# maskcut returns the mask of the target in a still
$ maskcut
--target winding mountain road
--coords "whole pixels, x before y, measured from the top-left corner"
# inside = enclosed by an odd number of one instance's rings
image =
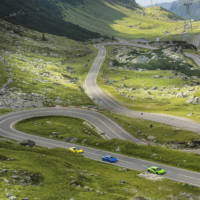
[[[133,138],[117,124],[108,118],[96,112],[82,109],[74,108],[43,108],[41,109],[29,110],[12,113],[7,114],[0,117],[0,136],[6,137],[17,141],[21,141],[26,139],[35,141],[37,145],[50,148],[68,148],[74,146],[73,144],[51,139],[24,133],[16,130],[14,127],[16,123],[22,120],[27,119],[34,117],[49,116],[67,116],[84,119],[96,126],[109,138],[115,138],[126,139],[130,140],[135,141],[135,138]],[[106,154],[110,154],[119,158],[119,162],[114,165],[131,169],[141,171],[146,170],[148,167],[158,165],[163,168],[167,170],[167,174],[164,175],[166,178],[200,187],[200,173],[194,172],[187,170],[177,168],[166,165],[140,159],[130,157],[119,154],[109,152],[79,145],[75,145],[83,149],[84,149],[84,156],[94,160],[101,161],[101,157]]]
[[[154,121],[173,126],[181,129],[186,130],[192,131],[200,134],[200,124],[192,120],[180,117],[163,114],[158,114],[143,112],[134,111],[127,108],[122,105],[117,101],[107,94],[98,86],[97,81],[98,75],[106,56],[106,50],[105,45],[109,45],[114,44],[123,45],[134,46],[151,49],[155,49],[156,48],[144,45],[135,44],[123,43],[106,43],[104,44],[96,45],[96,47],[99,51],[97,56],[89,72],[84,84],[84,88],[87,95],[100,106],[103,108],[122,115],[134,118],[139,118],[141,119]]]
[[[108,139],[115,138],[127,140],[135,142],[139,144],[144,144],[144,143],[131,135],[112,120],[97,112],[89,110],[70,107],[68,108],[45,108],[21,111],[0,116],[0,136],[1,136],[20,141],[28,139],[30,140],[34,140],[38,146],[42,146],[50,148],[60,147],[61,148],[68,148],[74,146],[73,144],[24,133],[16,130],[14,127],[17,122],[34,117],[49,116],[66,116],[84,119],[103,132]],[[103,44],[97,46],[99,52],[87,77],[84,86],[86,93],[97,103],[104,108],[126,116],[151,120],[175,126],[180,128],[194,131],[200,133],[200,126],[198,123],[182,118],[172,116],[137,112],[124,107],[102,91],[98,86],[96,81],[97,77],[106,55],[106,50]],[[126,156],[105,151],[78,145],[77,146],[84,149],[84,156],[94,160],[101,161],[101,156],[105,154],[110,154],[119,158],[119,162],[115,164],[115,165],[141,171],[152,165],[158,165],[167,170],[167,174],[164,175],[166,178],[200,187],[200,173],[169,166],[139,159]],[[115,44],[136,46],[146,48],[147,46],[135,44],[121,43],[107,43],[104,45]]]

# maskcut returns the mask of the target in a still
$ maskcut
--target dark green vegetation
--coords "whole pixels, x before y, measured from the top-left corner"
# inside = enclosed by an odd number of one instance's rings
[[[44,32],[48,33],[62,36],[66,36],[72,39],[82,41],[86,40],[100,37],[100,34],[95,33],[77,25],[64,20],[62,9],[62,5],[67,3],[71,4],[75,6],[73,2],[68,0],[69,1],[60,1],[60,2],[52,0],[28,0],[30,1],[22,0],[18,0],[17,2],[14,0],[2,0],[0,10],[0,18],[4,19],[14,24],[19,25],[23,25],[23,26],[40,32]],[[81,4],[84,2],[81,0],[76,1],[77,4]]]
[[[84,145],[93,147],[103,149],[110,151],[117,152],[127,155],[154,161],[163,163],[175,166],[193,170],[200,171],[200,167],[198,163],[200,162],[200,156],[196,154],[188,153],[183,152],[164,147],[146,145],[148,146],[138,145],[131,142],[114,139],[112,140],[107,140],[92,136],[88,138],[82,139],[85,135],[85,131],[82,131],[82,137],[71,132],[70,137],[73,136],[73,140],[66,140],[74,143],[78,143]],[[16,126],[17,129],[24,132],[41,136],[53,138],[51,133],[53,131],[59,133],[62,135],[70,135],[64,129],[68,129],[69,125],[73,131],[76,125],[72,123],[68,124],[66,122],[71,119],[59,118],[55,119],[55,125],[53,124],[43,123],[45,121],[49,121],[49,118],[44,117],[44,118],[35,119],[32,121],[30,120],[26,121],[26,120],[19,123]],[[116,116],[116,121],[120,121],[120,123],[124,124],[124,128],[128,123],[123,121],[120,116]],[[58,136],[53,139],[57,139],[65,141],[63,138]],[[162,133],[166,132],[171,129],[167,128],[166,131],[162,131]],[[80,133],[82,129],[81,126],[77,126],[80,128]],[[141,125],[141,124],[136,121],[136,125],[137,123]]]
[[[200,111],[199,113],[200,98],[199,94],[200,88],[200,80],[199,82],[200,71],[199,67],[182,55],[182,47],[174,45],[169,45],[165,44],[162,49],[156,50],[146,50],[128,47],[108,47],[108,53],[107,58],[99,75],[99,84],[103,88],[126,106],[136,110],[151,112],[164,113],[186,117],[200,121]]]
[[[5,99],[2,103],[4,107],[18,108],[29,107],[39,107],[43,105],[77,105],[92,104],[91,100],[85,95],[81,86],[84,79],[96,55],[96,49],[91,45],[86,45],[80,42],[75,42],[64,37],[60,37],[48,34],[44,34],[27,29],[20,26],[15,26],[0,19],[0,58],[1,85],[10,79],[12,79],[7,86],[5,92],[0,100]],[[8,99],[15,99],[16,101],[12,102]]]
[[[8,158],[0,161],[0,200],[7,200],[7,195],[13,195],[18,199],[27,198],[35,200],[37,199],[46,200],[62,200],[66,199],[87,200],[106,200],[110,199],[115,200],[132,200],[145,199],[164,200],[174,198],[178,198],[182,200],[187,200],[189,196],[195,200],[197,200],[200,193],[199,188],[177,183],[167,180],[152,181],[139,177],[137,172],[123,169],[84,158],[82,156],[70,153],[62,149],[50,149],[36,147],[34,148],[23,147],[13,142],[0,140],[0,147],[1,157]]]

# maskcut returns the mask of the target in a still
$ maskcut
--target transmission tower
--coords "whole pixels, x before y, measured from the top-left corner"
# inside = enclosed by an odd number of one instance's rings
[[[192,24],[191,11],[191,7],[193,4],[193,0],[184,0],[184,4],[183,5],[185,6],[186,10],[186,16],[187,14],[184,24],[184,32],[187,32],[187,30],[191,30],[192,32]]]

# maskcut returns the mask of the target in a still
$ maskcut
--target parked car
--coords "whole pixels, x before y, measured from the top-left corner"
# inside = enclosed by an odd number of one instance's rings
[[[109,155],[104,155],[103,157],[102,155],[102,160],[106,162],[114,163],[118,162],[118,159]]]
[[[163,169],[159,167],[153,166],[151,167],[150,167],[146,170],[150,173],[155,174],[162,175],[166,174],[166,170]]]

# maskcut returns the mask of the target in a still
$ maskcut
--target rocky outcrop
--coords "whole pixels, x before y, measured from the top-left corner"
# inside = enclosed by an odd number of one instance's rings
[[[9,108],[13,109],[30,108],[43,107],[45,101],[48,101],[45,97],[39,94],[35,93],[26,93],[19,91],[21,90],[17,90],[10,88],[12,89],[1,89],[0,92],[0,108]]]
[[[196,97],[194,96],[186,101],[188,102],[186,103],[193,104],[200,104],[200,97]]]
[[[19,143],[23,146],[25,146],[34,147],[36,144],[34,141],[30,140],[23,140],[23,141]]]

